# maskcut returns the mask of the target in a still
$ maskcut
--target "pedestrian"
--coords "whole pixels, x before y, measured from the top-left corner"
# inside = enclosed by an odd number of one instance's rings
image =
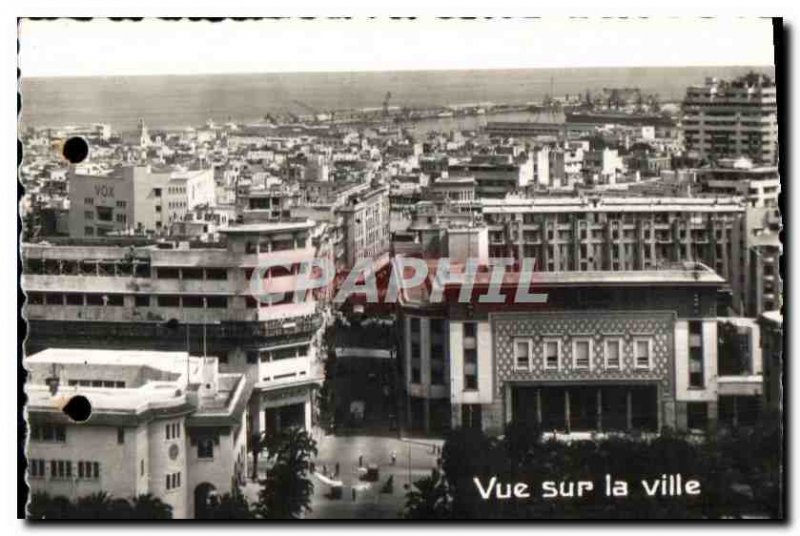
[[[363,455],[359,455],[358,463],[359,467],[362,467],[363,465]]]
[[[395,451],[393,451],[395,450],[391,451],[391,465],[396,465],[396,461],[397,455]]]
[[[327,468],[325,464],[323,464],[322,469],[322,474],[327,477]]]
[[[356,499],[356,489],[354,486],[352,489],[352,499],[355,503]]]
[[[339,462],[336,462],[335,467],[335,472],[334,476],[337,477],[339,476],[340,468]]]

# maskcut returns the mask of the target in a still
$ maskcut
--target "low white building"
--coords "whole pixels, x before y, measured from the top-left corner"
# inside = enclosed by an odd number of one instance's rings
[[[98,492],[106,492],[114,498],[130,499],[143,494],[151,494],[171,506],[173,518],[194,518],[212,492],[224,494],[243,481],[247,472],[246,440],[248,387],[244,374],[219,372],[217,358],[190,357],[186,352],[125,351],[51,348],[25,358],[24,363],[29,375],[25,390],[28,400],[26,411],[29,427],[29,441],[26,447],[28,466],[27,480],[32,493],[41,492],[74,500]],[[90,416],[82,422],[74,420],[62,410],[74,397],[84,397],[90,404]]]

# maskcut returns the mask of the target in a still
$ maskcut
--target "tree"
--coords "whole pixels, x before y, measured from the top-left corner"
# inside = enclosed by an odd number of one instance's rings
[[[133,519],[172,519],[172,507],[150,494],[141,494],[134,498],[132,502],[132,513]]]
[[[265,478],[261,482],[262,488],[259,493],[259,502],[255,509],[261,517],[267,519],[297,519],[305,512],[310,510],[311,496],[314,488],[313,484],[306,476],[311,457],[317,454],[316,441],[304,430],[296,428],[289,428],[273,435],[268,435],[264,443],[271,466],[268,470]]]
[[[110,509],[111,501],[109,495],[105,492],[96,492],[78,499],[73,507],[72,519],[107,519],[112,518]]]
[[[238,487],[234,486],[233,491],[216,498],[211,504],[208,509],[205,518],[210,519],[253,519],[255,516],[249,503]]]
[[[406,504],[402,516],[407,519],[446,519],[452,517],[452,499],[448,492],[447,483],[438,470],[433,469],[431,476],[415,481],[414,488],[406,493]]]
[[[253,458],[253,467],[252,480],[258,480],[258,460],[259,456],[265,447],[266,436],[264,432],[251,434],[251,450]]]

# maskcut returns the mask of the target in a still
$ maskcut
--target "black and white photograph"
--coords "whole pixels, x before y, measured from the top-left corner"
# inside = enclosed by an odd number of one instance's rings
[[[318,520],[529,521],[786,520],[783,217],[785,69],[778,61],[784,29],[782,18],[349,17],[232,20],[20,18],[17,23],[19,372],[18,473],[26,522],[74,520]]]

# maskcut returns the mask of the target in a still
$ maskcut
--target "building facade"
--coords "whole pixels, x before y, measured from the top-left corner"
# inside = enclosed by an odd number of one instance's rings
[[[707,79],[705,85],[689,87],[683,102],[683,120],[684,138],[687,151],[701,159],[711,159],[747,157],[757,163],[773,164],[777,162],[778,131],[776,89],[775,82],[764,75],[751,74],[732,81],[723,81],[712,78]]]
[[[687,264],[673,269],[615,273],[587,272],[535,273],[532,288],[547,298],[537,303],[521,303],[513,299],[520,273],[507,273],[503,285],[504,303],[482,304],[479,296],[488,290],[489,276],[475,282],[470,303],[458,303],[459,286],[444,288],[444,302],[432,303],[428,290],[437,282],[405,291],[398,314],[402,364],[409,426],[427,431],[470,426],[492,434],[502,434],[507,424],[516,421],[534,425],[546,432],[660,431],[666,427],[682,430],[705,430],[715,427],[720,419],[719,403],[727,396],[746,397],[743,406],[761,397],[761,361],[755,332],[749,340],[744,366],[719,373],[717,298],[725,280],[703,265]]]
[[[313,411],[316,392],[324,377],[319,355],[325,319],[324,307],[313,292],[295,293],[302,264],[318,254],[312,241],[313,221],[243,224],[220,230],[224,242],[190,247],[189,243],[132,245],[74,245],[24,244],[22,286],[28,298],[23,310],[29,326],[27,353],[55,347],[85,347],[119,349],[183,350],[218,357],[222,371],[243,372],[254,393],[250,400],[251,430],[255,433],[275,430],[290,425],[311,428],[316,418]],[[269,299],[258,299],[250,286],[255,274],[262,275]],[[281,265],[265,271],[260,269],[271,263]]]
[[[114,499],[130,499],[149,493],[172,507],[173,519],[200,517],[211,493],[225,494],[243,482],[247,471],[247,402],[249,391],[244,375],[219,372],[216,358],[191,357],[185,352],[118,351],[51,348],[26,357],[24,364],[29,373],[26,389],[30,440],[27,445],[28,483],[33,493],[42,492],[75,500],[97,492],[106,492]],[[71,419],[61,410],[65,402],[81,396],[90,402],[91,415],[81,423]]]
[[[181,220],[184,215],[199,205],[215,205],[215,187],[213,169],[185,170],[157,170],[149,166],[124,166],[103,174],[91,174],[71,173],[69,177],[69,224],[70,236],[78,238],[102,236],[112,233],[132,233],[161,232],[166,230],[172,222]]]

